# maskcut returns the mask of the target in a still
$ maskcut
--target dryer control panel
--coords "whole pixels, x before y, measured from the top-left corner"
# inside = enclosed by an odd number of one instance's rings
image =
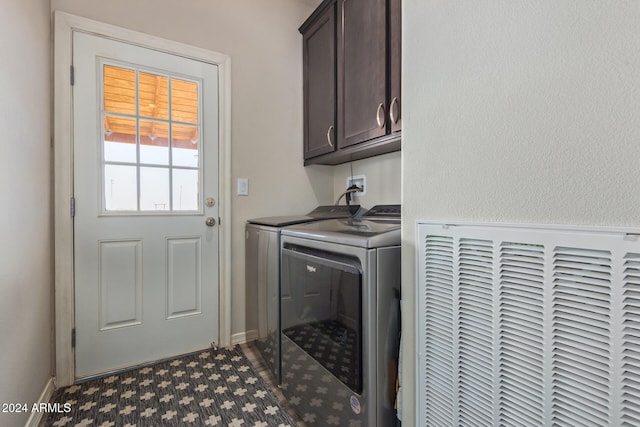
[[[376,205],[370,209],[367,213],[363,215],[363,219],[388,218],[401,219],[401,205]]]

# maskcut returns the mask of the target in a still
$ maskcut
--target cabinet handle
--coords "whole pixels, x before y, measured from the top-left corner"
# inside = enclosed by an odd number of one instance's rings
[[[376,114],[376,119],[378,126],[378,127],[382,129],[385,125],[386,118],[385,115],[385,108],[383,103],[379,104]]]
[[[389,116],[390,120],[393,124],[397,124],[399,117],[400,116],[396,117],[394,113],[394,106],[397,111],[399,105],[397,97],[394,97],[391,102],[389,109]]]
[[[334,129],[334,126],[332,125],[328,128],[327,135],[327,141],[330,147],[332,148],[334,147],[333,143],[331,139],[331,134]]]

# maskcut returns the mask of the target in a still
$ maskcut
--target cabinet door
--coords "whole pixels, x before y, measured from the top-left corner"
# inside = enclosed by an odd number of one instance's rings
[[[401,11],[401,0],[389,0],[389,13],[390,49],[389,55],[390,61],[389,75],[390,85],[390,91],[388,113],[388,117],[390,124],[390,130],[392,133],[401,131],[402,112],[401,107]]]
[[[386,100],[386,0],[340,0],[338,15],[339,28],[338,33],[338,68],[339,72],[338,89],[338,147],[345,147],[378,137],[386,134],[387,105]]]
[[[304,122],[305,126],[304,145],[304,158],[306,159],[334,151],[336,134],[336,66],[335,43],[335,5],[331,5],[317,20],[313,25],[306,30],[303,36],[304,50]]]

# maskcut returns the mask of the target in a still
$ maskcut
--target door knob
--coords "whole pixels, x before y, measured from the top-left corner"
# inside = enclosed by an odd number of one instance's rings
[[[217,223],[213,217],[207,217],[205,222],[207,226],[212,227]]]

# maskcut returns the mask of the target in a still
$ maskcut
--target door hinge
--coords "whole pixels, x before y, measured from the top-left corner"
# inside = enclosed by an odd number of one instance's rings
[[[221,223],[221,220],[219,216],[218,220],[218,224],[220,227]]]
[[[75,82],[75,76],[74,67],[72,64],[70,67],[70,84],[73,86]]]
[[[72,218],[75,217],[75,210],[76,212],[75,205],[75,197],[72,196],[70,200],[70,213]]]
[[[72,348],[75,348],[76,346],[76,330],[74,327],[71,332],[71,344]]]

